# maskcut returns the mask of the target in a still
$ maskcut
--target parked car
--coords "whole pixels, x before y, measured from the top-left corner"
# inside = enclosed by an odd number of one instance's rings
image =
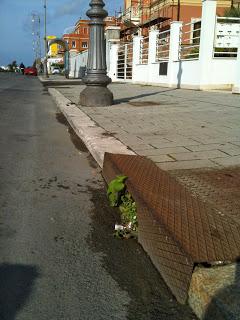
[[[24,75],[30,75],[37,76],[37,69],[34,67],[28,67],[24,69]]]
[[[53,75],[58,74],[60,74],[60,69],[58,68],[53,68],[52,73]]]

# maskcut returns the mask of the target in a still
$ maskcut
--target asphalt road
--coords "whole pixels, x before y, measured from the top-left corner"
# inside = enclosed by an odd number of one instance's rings
[[[62,115],[58,113],[55,105],[46,91],[36,78],[30,78],[19,75],[0,74],[0,252],[0,320],[102,320],[128,319],[132,320],[173,319],[195,319],[190,309],[177,303],[146,255],[135,240],[120,240],[113,237],[113,227],[119,213],[109,208],[106,200],[104,183],[97,166],[82,144],[69,129]]]

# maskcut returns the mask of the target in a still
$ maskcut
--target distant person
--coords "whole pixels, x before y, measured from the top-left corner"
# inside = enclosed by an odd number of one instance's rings
[[[23,75],[24,73],[24,71],[25,67],[23,63],[20,64],[20,69],[22,73]]]

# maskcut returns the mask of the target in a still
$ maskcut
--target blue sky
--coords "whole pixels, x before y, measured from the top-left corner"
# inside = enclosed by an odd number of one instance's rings
[[[0,65],[6,65],[14,60],[16,60],[19,65],[22,61],[26,65],[31,65],[34,59],[34,55],[32,42],[33,38],[32,37],[31,16],[32,12],[39,13],[41,17],[42,29],[41,31],[43,39],[43,0],[0,0],[0,36],[1,40],[0,51]],[[48,35],[55,35],[60,37],[66,28],[74,25],[79,18],[84,18],[86,10],[88,9],[90,0],[47,0],[48,16],[48,20],[47,31]],[[114,14],[115,10],[119,10],[120,6],[123,7],[123,0],[105,0],[106,8],[110,14]]]

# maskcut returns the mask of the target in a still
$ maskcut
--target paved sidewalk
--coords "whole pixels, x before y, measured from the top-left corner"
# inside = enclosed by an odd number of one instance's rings
[[[150,158],[161,168],[167,170],[203,168],[217,168],[240,165],[240,96],[225,92],[207,92],[127,84],[112,84],[109,86],[115,96],[115,106],[96,108],[80,107],[82,111],[92,118],[97,124],[130,148],[136,153]],[[58,87],[58,91],[74,103],[78,104],[80,91],[85,87],[81,85],[77,86]]]

